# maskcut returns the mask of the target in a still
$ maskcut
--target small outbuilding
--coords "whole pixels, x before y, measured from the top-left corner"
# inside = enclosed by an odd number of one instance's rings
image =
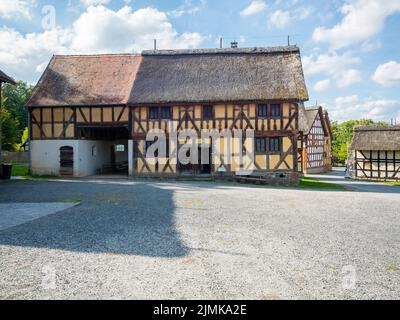
[[[355,127],[353,140],[350,149],[351,161],[353,165],[353,170],[352,174],[353,178],[358,179],[383,180],[400,180],[400,126],[396,126],[359,126]]]
[[[306,174],[314,174],[332,171],[332,145],[333,135],[330,123],[328,112],[320,106],[316,107],[310,108],[301,108],[299,114],[299,125],[302,133],[301,146],[299,149],[299,168],[301,163],[302,172]]]

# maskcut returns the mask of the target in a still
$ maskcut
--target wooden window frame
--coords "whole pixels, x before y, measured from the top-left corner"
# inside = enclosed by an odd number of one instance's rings
[[[159,119],[160,114],[159,112],[159,108],[157,107],[149,107],[148,110],[148,119],[151,120],[155,120]],[[156,113],[154,116],[153,112],[156,111]]]
[[[202,120],[205,121],[214,120],[215,116],[214,115],[214,109],[213,105],[203,105],[202,108]],[[209,114],[205,111],[206,109],[210,110],[211,113]]]
[[[264,138],[255,138],[255,153],[258,154],[265,154],[267,150],[265,149],[267,148],[266,139]],[[259,148],[259,146],[262,146],[257,143],[262,141],[263,143],[263,148]]]
[[[163,106],[165,107],[161,107],[160,113],[161,119],[165,120],[169,120],[172,119],[172,110],[171,106]],[[165,111],[169,110],[168,111],[168,112]]]
[[[270,105],[271,118],[281,118],[282,116],[282,104],[278,103],[274,103]],[[273,114],[275,113],[274,111],[277,106],[279,109],[279,115]]]
[[[280,154],[282,151],[282,138],[280,137],[271,137],[270,139],[269,137],[268,145],[269,153],[272,154]],[[278,141],[278,146],[279,146],[278,150],[275,149],[276,145],[271,142],[273,141]]]
[[[258,104],[257,107],[257,114],[258,118],[267,118],[268,116],[268,104]]]
[[[125,152],[126,150],[125,145],[123,144],[118,144],[116,145],[115,146],[115,152]],[[122,146],[123,148],[120,147]]]

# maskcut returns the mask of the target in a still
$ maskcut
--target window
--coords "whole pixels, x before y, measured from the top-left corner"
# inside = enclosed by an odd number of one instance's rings
[[[256,138],[255,142],[256,146],[255,144],[256,152],[259,153],[265,153],[266,151],[266,142],[265,138]]]
[[[213,119],[213,107],[211,106],[203,106],[203,120],[209,120]]]
[[[124,152],[125,150],[125,146],[121,144],[120,145],[116,145],[115,147],[115,151],[118,152]]]
[[[149,110],[149,119],[158,119],[158,107],[150,107]]]
[[[269,141],[269,151],[272,152],[280,152],[281,150],[281,139],[279,138],[270,138]]]
[[[271,107],[271,116],[274,117],[280,117],[281,115],[281,105],[279,104],[272,104]]]
[[[172,118],[171,113],[172,115],[171,111],[171,107],[167,106],[168,107],[162,107],[161,110],[161,118],[164,119],[170,119]]]
[[[95,156],[97,156],[97,147],[96,146],[92,146],[92,154],[93,158]]]
[[[265,104],[261,104],[257,106],[257,113],[258,117],[267,117],[268,111],[267,113],[268,106]]]

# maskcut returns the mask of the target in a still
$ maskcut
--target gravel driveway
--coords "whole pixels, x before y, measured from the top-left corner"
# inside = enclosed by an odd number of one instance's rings
[[[75,182],[47,181],[17,181],[0,184],[0,203],[19,202],[39,203],[81,201],[81,205],[0,231],[0,299],[59,299],[107,298],[116,299],[199,299],[379,299],[400,297],[400,194],[356,192],[329,192],[243,186],[234,184],[200,183],[173,183],[88,181]]]

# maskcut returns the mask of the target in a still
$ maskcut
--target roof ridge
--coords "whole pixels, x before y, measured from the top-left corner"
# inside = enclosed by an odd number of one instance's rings
[[[371,125],[358,125],[354,127],[354,130],[357,131],[396,131],[400,130],[400,125],[379,125],[373,124]]]
[[[79,57],[89,57],[87,58],[94,57],[98,57],[117,56],[127,56],[132,57],[141,56],[141,54],[137,53],[118,53],[112,54],[114,53],[110,53],[106,54],[75,54],[67,55],[69,54],[61,55],[54,55],[54,57],[74,58]]]
[[[284,53],[288,53],[301,52],[298,46],[292,45],[290,46],[285,46],[263,47],[254,47],[232,48],[213,48],[191,49],[178,49],[156,50],[146,50],[142,51],[142,56],[151,55],[167,55],[197,55],[208,54],[212,55],[221,54],[265,54]]]

